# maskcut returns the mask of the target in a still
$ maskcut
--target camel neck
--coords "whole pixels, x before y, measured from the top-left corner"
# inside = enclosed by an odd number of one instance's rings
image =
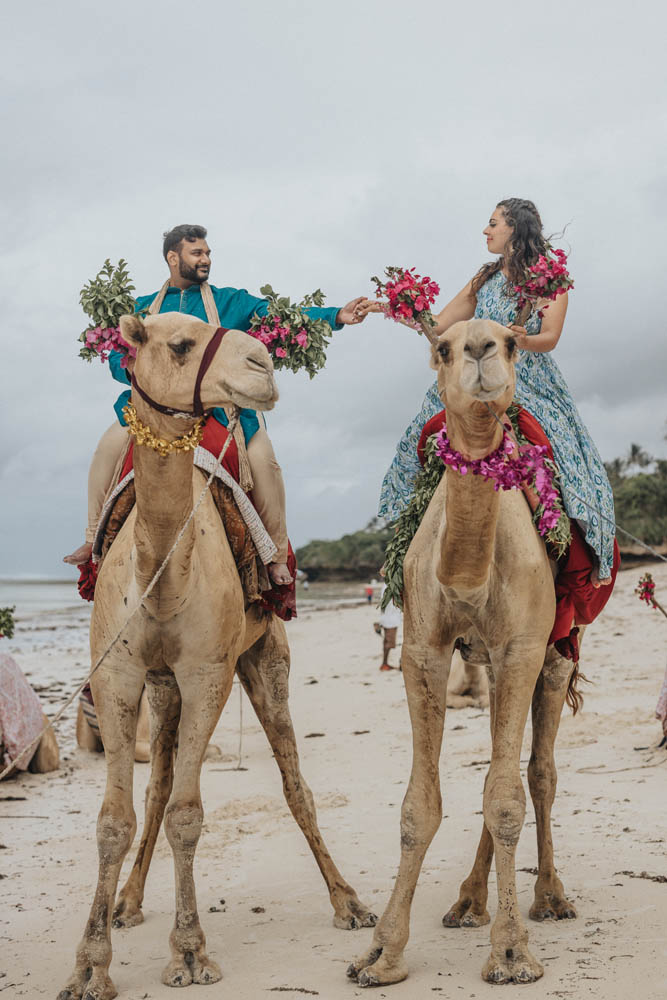
[[[193,452],[174,452],[163,458],[150,448],[134,445],[134,466],[137,514],[134,535],[137,557],[135,575],[139,588],[143,590],[165,559],[193,507]],[[194,524],[191,523],[149,600],[152,610],[162,618],[168,618],[178,610],[185,600],[194,544]],[[161,437],[171,441],[189,431],[193,422],[164,417],[143,406],[139,417]]]
[[[499,507],[499,494],[491,483],[471,474],[464,475],[448,467],[446,473],[445,527],[441,542],[441,553],[438,578],[443,586],[451,588],[464,600],[473,600],[484,592],[494,551],[496,527]],[[472,459],[482,458],[497,449],[502,441],[503,431],[493,416],[486,411],[466,414],[465,420],[447,412],[447,433],[453,448]]]

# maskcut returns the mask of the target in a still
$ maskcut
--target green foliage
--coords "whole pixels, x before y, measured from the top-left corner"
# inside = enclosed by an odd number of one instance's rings
[[[435,452],[437,435],[433,434],[428,439],[425,450],[425,464],[417,476],[413,493],[409,504],[402,512],[395,524],[395,532],[388,543],[385,556],[385,578],[386,588],[382,601],[382,611],[392,601],[399,608],[403,608],[403,565],[408,548],[418,529],[444,472],[444,465]]]
[[[253,316],[250,322],[250,332],[257,330],[268,322],[272,326],[274,321],[296,333],[304,329],[307,334],[307,345],[303,347],[295,343],[283,344],[279,341],[268,347],[273,360],[274,366],[277,370],[307,371],[311,379],[323,368],[326,362],[326,352],[333,332],[331,326],[323,319],[310,317],[304,310],[314,307],[323,307],[326,298],[320,289],[304,296],[298,304],[292,302],[288,296],[279,296],[268,283],[260,288],[260,292],[269,302],[267,317]],[[275,345],[287,347],[287,358],[276,357],[274,349]]]
[[[604,463],[613,490],[617,524],[651,546],[663,544],[667,539],[667,460],[655,460],[639,444],[632,443],[626,456]],[[619,543],[622,549],[625,542],[623,534],[619,531]],[[654,464],[653,472],[635,470],[647,468]]]
[[[337,540],[315,540],[297,550],[296,555],[299,568],[305,571],[312,580],[322,577],[353,580],[364,579],[377,574],[384,561],[385,548],[393,532],[390,528],[377,526],[377,522],[371,522],[365,529],[345,536]]]
[[[15,606],[0,608],[0,638],[12,638],[14,633],[14,628],[15,626],[13,613],[15,610]]]
[[[86,334],[88,330],[99,327],[103,329],[117,328],[122,315],[135,313],[136,300],[131,294],[135,288],[131,281],[126,261],[121,258],[115,268],[107,258],[97,275],[81,288],[80,303],[84,311],[91,321],[86,330],[78,338],[84,345],[79,352],[79,356],[90,362],[98,354],[93,348],[86,346]]]
[[[667,540],[667,460],[657,460],[654,473],[641,472],[635,475],[621,476],[614,487],[614,495],[617,523],[649,545],[659,545]],[[619,543],[623,543],[622,533],[619,537]]]

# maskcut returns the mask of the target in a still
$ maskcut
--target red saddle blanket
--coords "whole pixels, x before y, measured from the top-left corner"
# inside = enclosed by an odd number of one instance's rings
[[[297,616],[295,579],[297,564],[291,544],[288,543],[288,554],[287,565],[293,580],[292,584],[281,586],[273,584],[269,590],[262,593],[262,606],[286,621]],[[228,431],[215,418],[210,417],[206,420],[201,445],[218,459],[228,437]],[[80,577],[78,585],[80,594],[85,600],[93,600],[98,567],[90,559],[89,562],[78,567],[80,571]],[[239,466],[237,445],[233,438],[227,448],[221,464],[237,483],[239,480]],[[131,442],[119,479],[120,483],[132,471],[134,442]],[[252,493],[248,495],[252,502]]]
[[[578,637],[578,626],[592,623],[602,611],[611,595],[620,563],[620,555],[617,543],[614,543],[614,562],[612,572],[612,584],[595,589],[590,578],[594,566],[593,555],[583,536],[577,522],[570,520],[572,540],[567,552],[558,562],[558,574],[555,581],[556,609],[554,625],[549,639],[562,655],[577,662],[579,658]],[[547,445],[549,458],[553,461],[553,452],[549,441],[538,421],[524,409],[519,407],[518,423],[520,431],[533,445]],[[446,411],[442,410],[428,421],[423,429],[418,446],[418,457],[423,466],[425,459],[425,448],[428,438],[442,429],[446,422]]]

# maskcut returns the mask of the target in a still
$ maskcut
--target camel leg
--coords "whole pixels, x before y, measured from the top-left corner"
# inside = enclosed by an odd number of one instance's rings
[[[543,975],[543,968],[528,950],[528,933],[520,913],[516,890],[515,853],[525,816],[525,794],[520,775],[520,754],[523,735],[534,686],[544,661],[544,646],[515,651],[496,672],[495,712],[491,763],[485,782],[483,807],[485,824],[493,839],[498,887],[498,908],[491,930],[491,953],[483,968],[482,977],[488,982],[497,984],[509,982],[522,983],[535,981]]]
[[[42,737],[30,762],[29,769],[32,773],[47,773],[58,769],[60,764],[59,749],[56,737],[53,728],[49,727]],[[44,724],[48,721],[46,716],[43,715]]]
[[[358,898],[356,893],[339,872],[329,853],[319,830],[313,796],[300,771],[298,751],[288,704],[289,648],[282,623],[274,617],[267,630],[254,646],[239,658],[237,672],[269,741],[282,776],[285,799],[296,821],[304,834],[327,885],[334,912],[334,926],[343,929],[353,929],[375,925],[377,918]]]
[[[488,879],[494,852],[493,841],[485,822],[483,823],[482,832],[471,872],[461,884],[459,891],[459,898],[443,917],[443,925],[450,928],[467,928],[483,926],[491,921],[487,908],[488,892]],[[488,673],[490,719],[491,735],[494,730],[495,708],[495,682],[491,669]]]
[[[199,920],[193,870],[195,854],[203,822],[203,812],[200,790],[201,767],[207,746],[231,689],[234,673],[234,661],[228,661],[185,672],[183,677],[178,676],[182,705],[179,732],[179,747],[175,768],[172,792],[165,813],[165,831],[174,856],[176,908],[174,925],[170,936],[171,960],[162,973],[162,983],[174,987],[183,987],[192,984],[209,984],[219,981],[222,976],[220,968],[206,953],[206,939]]]
[[[92,752],[103,752],[104,748],[98,734],[92,728],[89,724],[84,714],[80,702],[77,709],[76,730],[76,738],[78,746]]]
[[[75,969],[68,983],[58,996],[58,1000],[111,1000],[118,995],[108,972],[112,954],[110,934],[112,908],[122,863],[131,844],[136,830],[136,820],[132,799],[132,786],[134,759],[134,746],[138,705],[144,680],[144,670],[124,664],[100,668],[93,681],[94,695],[98,710],[98,718],[106,755],[107,780],[105,795],[96,826],[99,861],[98,882],[89,918],[77,950]]]
[[[443,648],[437,644],[431,647],[409,643],[404,640],[402,664],[413,734],[413,758],[411,775],[401,812],[401,856],[398,874],[390,900],[375,930],[371,947],[364,955],[349,966],[346,974],[364,987],[386,985],[404,980],[409,975],[403,952],[408,940],[410,910],[419,875],[427,849],[440,825],[442,813],[439,773],[439,762],[446,707],[446,690],[453,640]]]
[[[529,913],[533,920],[577,918],[576,908],[565,898],[564,887],[554,868],[553,845],[551,830],[551,811],[556,792],[557,776],[554,755],[554,747],[573,664],[551,649],[536,685],[532,703],[533,736],[531,757],[528,768],[528,781],[535,812],[538,854],[538,875],[535,886],[535,897]]]
[[[146,880],[156,841],[173,784],[173,760],[181,707],[180,693],[173,673],[155,673],[149,671],[146,678],[146,693],[151,711],[151,773],[145,796],[145,820],[140,844],[132,870],[119,895],[113,914],[113,928],[132,927],[144,921],[142,907]]]

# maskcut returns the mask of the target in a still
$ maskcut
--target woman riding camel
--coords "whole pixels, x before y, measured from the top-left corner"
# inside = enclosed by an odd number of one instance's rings
[[[533,202],[511,197],[498,203],[484,231],[489,252],[498,255],[497,260],[485,264],[436,317],[435,333],[439,335],[457,322],[474,318],[488,319],[512,328],[520,353],[516,368],[516,401],[540,423],[550,442],[559,471],[565,509],[570,518],[576,521],[595,556],[595,567],[590,580],[597,587],[611,583],[614,558],[615,519],[612,491],[602,461],[573,401],[564,378],[551,353],[560,339],[567,309],[567,294],[560,295],[554,302],[540,302],[543,320],[534,311],[524,327],[516,325],[519,301],[513,287],[524,283],[526,270],[549,252],[539,213]],[[378,514],[393,522],[410,501],[416,476],[420,468],[417,452],[421,431],[429,419],[443,409],[436,381],[427,393],[419,413],[409,425],[399,443],[395,457],[383,481]],[[383,310],[382,304],[368,300],[356,310],[360,315]]]

